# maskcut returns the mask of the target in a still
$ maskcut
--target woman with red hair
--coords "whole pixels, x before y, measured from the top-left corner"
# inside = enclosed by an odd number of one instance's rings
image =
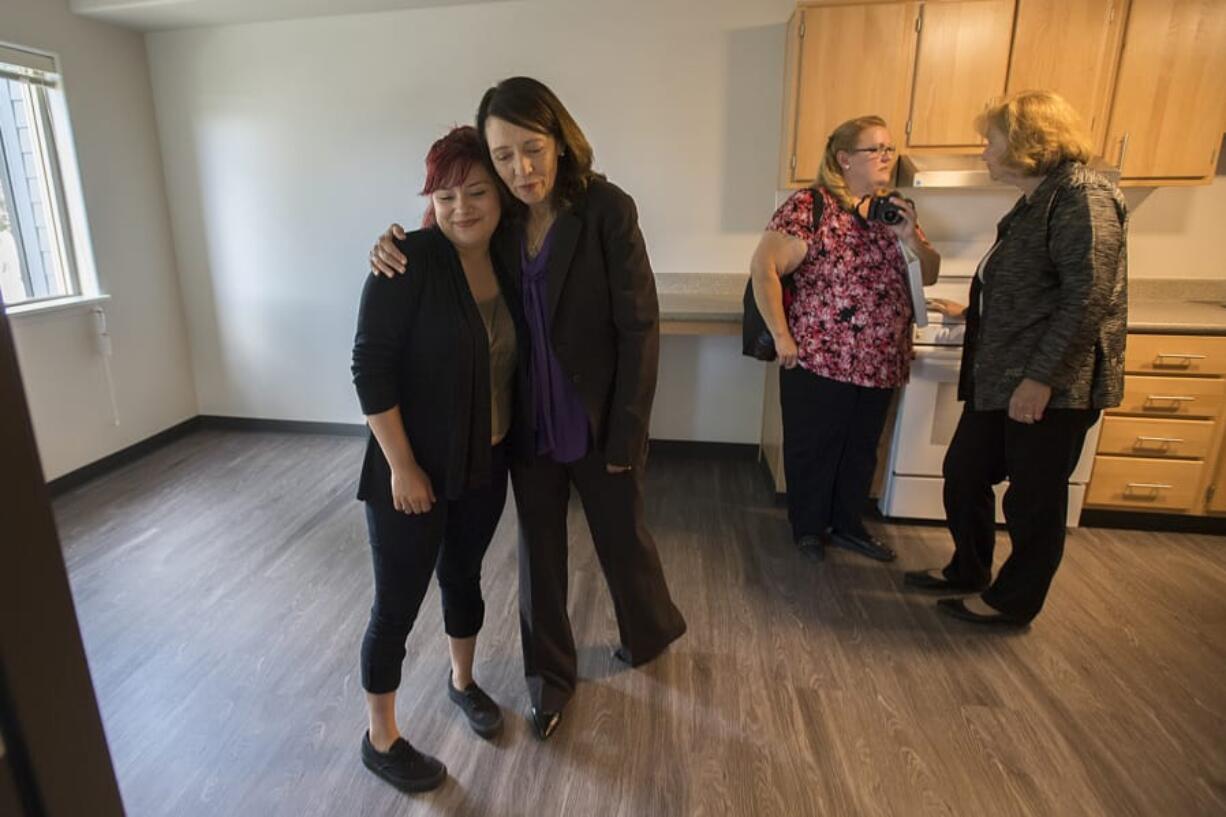
[[[375,596],[361,651],[361,678],[368,706],[369,729],[360,746],[363,763],[376,774],[404,791],[425,791],[446,779],[443,763],[414,749],[398,732],[395,701],[408,637],[433,573],[437,573],[451,658],[447,691],[479,736],[492,738],[503,726],[499,706],[472,680],[473,656],[484,613],[480,582],[480,566],[503,510],[507,491],[508,460],[504,441],[510,425],[517,360],[517,319],[503,297],[505,274],[490,254],[490,241],[502,214],[501,192],[474,127],[457,127],[435,143],[428,154],[424,194],[430,197],[422,228],[399,240],[400,249],[418,260],[417,276],[367,278],[362,295],[352,361],[354,382],[370,431],[357,497],[364,501],[374,566]]]

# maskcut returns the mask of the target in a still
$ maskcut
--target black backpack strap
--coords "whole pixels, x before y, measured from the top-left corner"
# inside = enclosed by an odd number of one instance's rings
[[[812,216],[811,229],[812,233],[816,234],[819,228],[824,209],[824,196],[820,188],[816,187],[810,188],[812,199]]]

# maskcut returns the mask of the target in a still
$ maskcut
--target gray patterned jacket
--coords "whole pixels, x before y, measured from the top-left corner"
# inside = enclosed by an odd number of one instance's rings
[[[1012,393],[1024,377],[1052,386],[1051,408],[1106,408],[1118,405],[1122,399],[1127,310],[1127,207],[1118,190],[1106,178],[1078,162],[1067,161],[1051,171],[1029,198],[1023,196],[997,226],[997,246],[984,266],[982,284],[977,277],[972,284],[958,395],[976,410],[1006,410]]]

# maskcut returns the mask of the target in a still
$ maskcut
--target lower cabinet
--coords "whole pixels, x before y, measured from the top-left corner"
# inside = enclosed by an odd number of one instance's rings
[[[1218,484],[1223,482],[1226,460],[1222,454],[1224,425],[1221,417],[1226,399],[1226,337],[1140,334],[1129,336],[1125,367],[1125,389],[1121,405],[1106,412],[1086,497],[1087,508],[1202,515],[1226,512],[1226,496],[1218,500]]]

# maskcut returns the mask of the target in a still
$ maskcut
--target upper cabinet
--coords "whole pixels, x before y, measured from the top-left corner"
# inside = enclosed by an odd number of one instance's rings
[[[1198,179],[1213,175],[1226,119],[1226,0],[1132,0],[1118,73],[1105,150],[1107,159],[1121,167],[1122,178],[1135,180]]]
[[[993,98],[1027,89],[1051,89],[1061,94],[1082,114],[1096,149],[1111,164],[1121,164],[1124,184],[1180,184],[1206,182],[1213,176],[1226,119],[1226,0],[926,0],[922,2],[815,0],[799,5],[789,24],[780,181],[789,188],[813,183],[828,134],[841,121],[870,112],[885,116],[901,149],[912,152],[974,152],[981,141],[973,120]]]
[[[815,180],[829,134],[843,121],[872,113],[884,117],[900,142],[910,103],[911,89],[908,81],[914,60],[915,34],[919,2],[805,8],[797,11],[789,25],[789,86],[785,93],[785,137],[782,176],[789,183],[808,184]],[[871,55],[866,54],[864,43],[874,43]]]
[[[1036,89],[1047,89],[1059,93],[1081,113],[1090,132],[1095,151],[1103,153],[1117,60],[1126,12],[1125,0],[1019,0],[1009,70],[1007,93]]]
[[[923,5],[914,73],[913,96],[906,145],[910,147],[961,147],[977,145],[982,141],[974,126],[974,120],[989,99],[1001,96],[1005,90],[1014,12],[1014,0],[959,0],[955,2],[927,3]]]

